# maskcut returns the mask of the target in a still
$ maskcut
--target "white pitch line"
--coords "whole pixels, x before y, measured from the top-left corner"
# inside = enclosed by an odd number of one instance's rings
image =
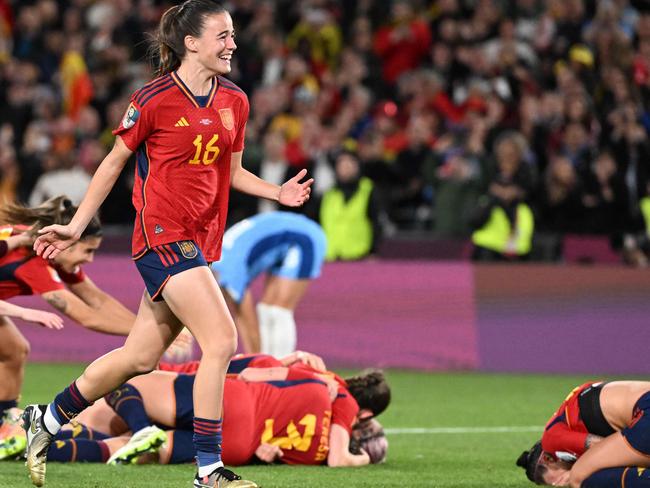
[[[499,433],[543,432],[543,426],[499,426],[495,427],[447,427],[425,428],[385,428],[384,431],[387,434],[468,434]]]

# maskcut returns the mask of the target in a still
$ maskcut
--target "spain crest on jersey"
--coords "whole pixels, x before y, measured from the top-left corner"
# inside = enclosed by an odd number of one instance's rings
[[[177,244],[180,250],[182,255],[187,259],[191,259],[195,258],[198,254],[198,250],[195,244],[191,241],[178,241]]]
[[[222,108],[224,109],[219,109],[219,113],[221,121],[225,129],[231,131],[234,127],[234,118],[233,113],[231,108]]]
[[[140,113],[136,108],[134,104],[130,103],[129,107],[128,107],[126,112],[122,121],[122,125],[126,130],[134,126],[139,117]]]

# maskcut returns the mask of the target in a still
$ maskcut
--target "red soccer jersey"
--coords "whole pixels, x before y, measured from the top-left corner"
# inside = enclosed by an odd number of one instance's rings
[[[589,433],[584,423],[581,418],[578,400],[581,393],[588,388],[599,383],[589,382],[573,389],[547,424],[542,437],[542,446],[543,450],[557,457],[557,453],[568,453],[577,456],[582,455],[585,451],[585,445],[586,439]]]
[[[332,405],[326,385],[318,380],[310,379],[261,383],[248,383],[227,377],[224,393],[223,428],[223,462],[230,465],[240,465],[248,462],[253,458],[256,448],[263,443],[278,445],[283,453],[282,462],[290,464],[317,465],[326,461],[329,450],[329,435],[331,423],[338,423],[337,415],[341,417],[347,425],[350,418],[355,418],[359,408],[354,400],[339,398]]]
[[[215,78],[205,106],[201,106],[175,72],[155,79],[133,94],[130,105],[119,127],[114,131],[136,155],[136,168],[132,202],[137,212],[132,243],[133,256],[138,257],[150,248],[175,241],[194,240],[200,248],[208,262],[219,260],[227,213],[230,179],[231,153],[243,151],[245,127],[249,111],[248,97],[235,85],[221,76]]]
[[[64,273],[54,268],[44,259],[35,255],[31,248],[20,247],[11,251],[0,259],[0,299],[6,299],[20,295],[40,294],[65,288],[64,283],[79,283],[85,279],[85,275],[81,269],[74,273]],[[2,227],[0,231],[0,239],[6,239],[15,233],[13,227]]]

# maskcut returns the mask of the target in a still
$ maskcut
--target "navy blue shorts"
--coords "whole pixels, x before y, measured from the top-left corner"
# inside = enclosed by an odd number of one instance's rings
[[[193,408],[193,385],[195,377],[194,375],[179,374],[174,382],[174,390],[176,406],[176,424],[175,428],[179,430],[188,430],[192,432],[194,427],[193,424],[194,413]]]
[[[207,263],[200,249],[192,240],[174,242],[155,247],[150,249],[134,262],[144,281],[147,290],[153,301],[163,301],[162,291],[166,283],[172,276],[189,269],[200,266],[207,266]]]
[[[630,425],[623,429],[621,432],[624,437],[632,448],[646,456],[650,456],[650,392],[646,392],[637,402],[633,410],[633,416]]]

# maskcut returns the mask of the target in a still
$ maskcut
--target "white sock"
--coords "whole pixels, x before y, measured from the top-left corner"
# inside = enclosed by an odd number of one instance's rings
[[[58,433],[62,426],[52,412],[52,409],[56,407],[51,402],[46,408],[45,414],[43,416],[43,422],[47,431],[54,436]]]
[[[271,347],[272,343],[273,321],[272,307],[264,303],[258,303],[256,307],[259,326],[260,338],[260,351],[264,354],[272,354]]]
[[[277,358],[286,356],[295,351],[296,347],[297,337],[296,324],[293,311],[289,309],[277,306],[271,306],[273,318],[273,328],[271,332],[271,345],[272,355]]]
[[[198,475],[200,478],[208,476],[215,470],[220,467],[223,467],[224,465],[222,461],[219,461],[206,466],[199,466],[198,471]]]

